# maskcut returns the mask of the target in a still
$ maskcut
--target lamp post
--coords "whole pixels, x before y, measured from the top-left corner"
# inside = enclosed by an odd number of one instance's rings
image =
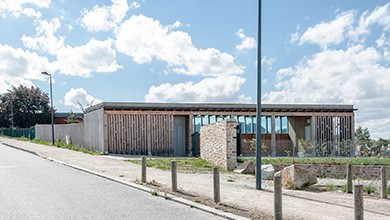
[[[261,190],[261,144],[262,146],[261,139],[261,58],[262,60],[261,53],[261,8],[262,2],[263,1],[259,0],[258,5],[258,47],[257,68],[257,96],[256,117],[256,172],[255,170],[256,176],[256,188],[257,190]]]
[[[51,74],[50,74],[46,72],[41,72],[41,74],[46,75],[48,75],[50,79],[50,92],[51,108],[51,119],[52,135],[52,144],[53,146],[55,142],[54,139],[55,141],[54,134],[54,110],[53,105],[52,88],[52,78]]]
[[[14,134],[14,111],[13,100],[12,98],[11,105],[11,135],[13,138]]]

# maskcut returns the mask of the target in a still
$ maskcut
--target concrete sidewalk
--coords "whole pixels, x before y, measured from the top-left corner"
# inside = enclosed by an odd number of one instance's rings
[[[150,193],[152,185],[145,186],[136,184],[140,180],[141,172],[141,166],[124,161],[127,157],[113,156],[96,156],[59,148],[41,145],[0,137],[0,142],[38,155],[42,157],[74,167],[115,181],[133,186]],[[273,190],[271,181],[263,181],[261,191],[255,189],[255,176],[231,173],[221,173],[221,205],[216,206],[225,210],[230,210],[243,216],[261,219],[273,219]],[[354,204],[353,195],[339,192],[314,192],[290,190],[283,189],[283,219],[354,219]],[[182,195],[173,196],[169,190],[171,178],[170,171],[163,171],[148,167],[147,174],[147,181],[156,185],[160,195],[166,195],[176,201],[231,219],[237,219],[241,217],[204,206],[188,199],[194,198],[202,198],[211,206],[213,195],[213,183],[212,174],[194,174],[178,173],[178,187]],[[365,219],[390,219],[390,200],[371,196],[364,196],[364,209]],[[182,196],[187,199],[181,199],[176,196]]]

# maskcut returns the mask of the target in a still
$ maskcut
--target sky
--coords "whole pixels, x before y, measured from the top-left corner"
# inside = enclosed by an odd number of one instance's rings
[[[165,102],[256,103],[258,24],[258,0],[113,0],[87,1],[65,0],[0,0],[0,94],[17,85],[36,86],[49,93],[49,76],[41,75],[42,70],[52,74],[54,108],[59,112],[80,112],[79,102],[83,107],[101,102]],[[321,1],[305,0],[262,0],[261,47],[262,80],[261,93],[262,103],[279,104],[291,103],[302,104],[347,104],[356,107],[356,125],[369,128],[372,138],[390,138],[390,3],[386,0],[325,0]]]

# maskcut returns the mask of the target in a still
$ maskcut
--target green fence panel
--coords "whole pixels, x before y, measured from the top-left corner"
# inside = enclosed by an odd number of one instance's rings
[[[31,139],[31,140],[35,138],[35,127],[30,127],[32,128],[18,129],[0,129],[0,134],[7,136],[14,137],[25,137]]]

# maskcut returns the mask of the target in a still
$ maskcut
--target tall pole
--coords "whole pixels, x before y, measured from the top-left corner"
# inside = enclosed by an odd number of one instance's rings
[[[258,42],[257,69],[257,100],[256,121],[256,188],[257,190],[261,190],[261,148],[262,144],[261,139],[261,58],[261,4],[261,0],[259,0],[258,5]]]
[[[14,111],[13,100],[11,100],[11,135],[13,138],[14,130]]]
[[[52,88],[52,78],[51,74],[49,74],[50,78],[50,92],[51,108],[51,119],[52,135],[52,144],[53,146],[55,141],[54,136],[54,112],[53,103]]]
[[[53,104],[52,87],[52,75],[46,72],[41,72],[41,74],[46,75],[48,75],[50,80],[50,92],[51,108],[51,120],[52,136],[52,144],[53,146],[55,142],[54,139],[55,141],[54,134],[54,109]]]

